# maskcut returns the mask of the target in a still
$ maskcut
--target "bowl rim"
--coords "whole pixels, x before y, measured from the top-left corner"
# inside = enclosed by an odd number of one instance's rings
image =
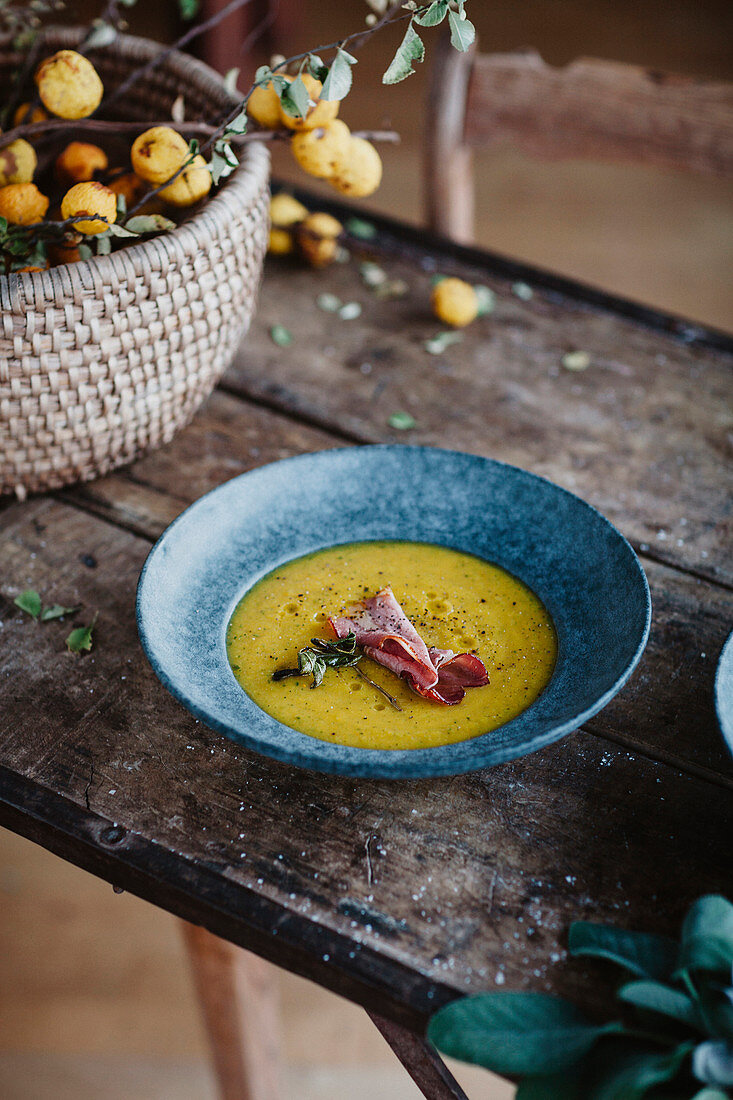
[[[291,765],[329,774],[395,780],[425,778],[468,773],[518,758],[545,747],[577,729],[606,706],[628,680],[640,661],[648,640],[652,622],[652,605],[648,579],[638,556],[625,536],[593,505],[547,478],[504,461],[469,452],[419,445],[382,443],[330,449],[296,455],[252,469],[222,483],[200,497],[177,516],[156,541],[147,556],[139,577],[136,595],[136,621],[143,650],[155,674],[168,691],[207,727],[252,751]],[[312,738],[261,712],[301,741],[296,749],[269,743],[264,752],[261,738],[244,733],[219,720],[192,699],[178,683],[172,681],[158,659],[147,630],[144,586],[148,571],[158,550],[172,529],[181,523],[200,502],[222,492],[235,483],[274,467],[324,460],[324,456],[377,452],[419,452],[485,461],[532,482],[540,482],[585,508],[620,541],[635,566],[641,581],[641,595],[644,602],[644,625],[634,652],[624,669],[601,696],[579,713],[541,734],[488,751],[475,760],[456,765],[446,751],[450,746],[405,750],[353,749]],[[455,745],[477,743],[494,730]],[[358,754],[358,763],[348,762],[353,753]],[[324,746],[335,753],[325,757]],[[549,691],[554,675],[541,695]]]

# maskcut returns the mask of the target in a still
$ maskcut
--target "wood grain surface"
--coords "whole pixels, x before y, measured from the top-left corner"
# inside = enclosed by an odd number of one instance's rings
[[[726,354],[543,289],[521,302],[506,279],[451,265],[497,291],[497,307],[442,356],[428,356],[422,342],[438,328],[426,312],[430,268],[450,266],[445,256],[402,259],[381,255],[378,261],[410,287],[402,300],[379,301],[362,284],[354,263],[316,274],[281,265],[268,271],[256,324],[221,392],[172,444],[113,476],[58,495],[6,506],[0,513],[0,821],[70,860],[256,953],[358,1001],[379,1015],[419,1031],[434,1008],[461,993],[495,988],[553,990],[597,1008],[610,974],[601,966],[566,959],[567,924],[580,917],[673,934],[689,901],[703,892],[728,890],[731,763],[722,747],[710,705],[714,663],[733,619],[725,456],[731,361]],[[135,583],[151,542],[190,501],[230,476],[289,454],[378,439],[433,443],[493,455],[550,476],[601,507],[641,549],[654,600],[654,627],[642,664],[618,697],[585,728],[532,756],[472,775],[418,782],[359,781],[301,771],[255,755],[203,728],[164,691],[141,654],[134,618]],[[19,589],[35,586],[47,601],[83,605],[74,622],[86,622],[99,610],[94,650],[82,658],[64,651],[68,623],[36,624],[11,603]],[[361,318],[344,323],[314,307],[324,289],[364,305]],[[580,349],[592,355],[587,372],[571,375],[559,362],[566,351]],[[274,346],[267,331],[275,322],[287,324],[296,339],[288,349]],[[395,410],[413,412],[416,431],[398,434],[386,421]]]

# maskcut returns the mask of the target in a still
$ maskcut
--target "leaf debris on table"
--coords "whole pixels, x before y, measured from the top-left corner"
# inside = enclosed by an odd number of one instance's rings
[[[344,229],[350,236],[363,241],[373,240],[377,234],[377,229],[373,224],[363,219],[355,217],[350,217],[344,224]]]
[[[318,308],[325,312],[334,313],[338,312],[342,305],[341,299],[331,293],[326,292],[318,295],[316,299],[316,304]]]
[[[50,605],[44,608],[39,593],[32,589],[28,589],[18,595],[13,601],[15,605],[38,621],[44,622],[54,620],[74,613],[79,610],[79,605],[73,606],[66,606],[58,604]]]
[[[98,616],[98,611],[89,626],[76,628],[70,633],[66,639],[66,645],[70,652],[76,653],[80,653],[91,650],[92,646],[92,635]]]
[[[576,350],[567,353],[561,357],[561,362],[562,366],[569,371],[578,372],[586,370],[590,366],[591,358],[588,352],[581,350]]]
[[[532,299],[534,295],[534,292],[531,286],[524,282],[515,282],[511,289],[513,294],[522,301],[528,301]]]
[[[399,430],[410,430],[417,426],[414,417],[410,414],[402,411],[398,411],[390,415],[388,419],[388,425],[393,428]]]
[[[280,324],[276,324],[270,327],[269,333],[272,340],[277,346],[284,347],[290,346],[294,340],[292,333],[284,326]]]
[[[461,342],[462,338],[461,333],[444,330],[425,340],[424,345],[426,351],[432,355],[438,355],[443,353],[449,346]]]

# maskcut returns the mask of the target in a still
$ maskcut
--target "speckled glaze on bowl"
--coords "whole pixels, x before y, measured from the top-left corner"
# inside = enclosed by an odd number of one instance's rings
[[[716,671],[714,692],[715,696],[715,705],[718,722],[729,752],[733,755],[733,632],[728,637],[721,652]]]
[[[399,779],[463,773],[515,758],[554,742],[599,711],[622,687],[642,654],[650,627],[651,605],[646,577],[630,545],[610,523],[590,505],[548,481],[517,468],[475,455],[423,447],[379,445],[313,453],[265,466],[231,480],[195,502],[166,530],[146,560],[138,586],[137,613],[141,641],[152,667],[166,688],[205,724],[250,749],[292,764],[329,773]],[[481,556],[512,572],[538,594],[552,615],[558,634],[558,662],[548,687],[527,710],[504,726],[468,741],[430,749],[390,751],[353,748],[319,741],[283,725],[262,711],[239,686],[228,664],[225,637],[229,617],[246,590],[266,573],[286,561],[337,543],[383,539],[414,540],[448,546]]]

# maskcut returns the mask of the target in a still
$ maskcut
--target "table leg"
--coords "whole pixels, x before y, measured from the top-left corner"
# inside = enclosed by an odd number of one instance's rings
[[[433,1046],[423,1038],[405,1028],[369,1011],[369,1016],[427,1100],[468,1100],[466,1095]]]
[[[264,960],[213,935],[203,928],[181,920],[181,927],[211,1047],[221,1100],[279,1100],[280,1020],[274,968]]]

